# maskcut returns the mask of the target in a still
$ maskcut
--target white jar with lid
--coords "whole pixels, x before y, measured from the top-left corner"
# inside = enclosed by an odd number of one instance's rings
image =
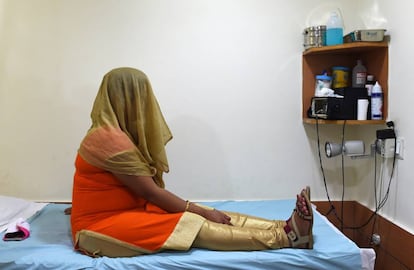
[[[317,97],[326,96],[324,93],[328,92],[325,90],[331,88],[332,77],[327,75],[327,74],[325,71],[323,74],[314,76],[316,80],[315,85],[315,94],[313,94]]]

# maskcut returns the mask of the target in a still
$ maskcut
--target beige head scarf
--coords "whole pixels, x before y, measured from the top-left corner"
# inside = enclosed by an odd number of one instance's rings
[[[172,137],[171,133],[160,110],[158,103],[153,93],[149,80],[143,72],[132,68],[119,68],[111,71],[105,75],[102,82],[91,112],[92,126],[80,146],[79,153],[88,163],[115,173],[133,175],[153,176],[154,180],[160,187],[165,187],[162,178],[162,173],[169,171],[168,163],[165,150],[165,145]]]

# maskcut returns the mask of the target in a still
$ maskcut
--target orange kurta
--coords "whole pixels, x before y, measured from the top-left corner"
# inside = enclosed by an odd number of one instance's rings
[[[147,250],[154,251],[161,249],[167,240],[172,234],[184,213],[168,213],[142,198],[135,198],[122,183],[117,180],[111,173],[98,168],[91,165],[86,162],[78,155],[75,163],[76,169],[74,179],[71,223],[74,242],[76,242],[76,233],[81,230],[84,229],[104,234]]]
[[[150,203],[145,199],[131,193],[128,188],[117,179],[114,174],[151,177],[158,188],[164,188],[163,173],[170,171],[164,145],[173,137],[165,121],[146,75],[141,71],[130,68],[117,68],[109,72],[104,76],[91,112],[92,124],[80,145],[75,163],[76,171],[74,177],[71,224],[75,248],[83,249],[80,245],[91,244],[91,238],[79,240],[83,233],[98,235],[117,244],[127,244],[145,253],[150,253],[165,249],[185,250],[190,247],[205,220],[204,218],[189,212],[169,213]],[[93,252],[102,249],[102,243],[97,241]]]

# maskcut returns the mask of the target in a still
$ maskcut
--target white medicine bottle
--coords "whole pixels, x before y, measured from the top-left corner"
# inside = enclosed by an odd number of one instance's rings
[[[343,24],[342,19],[338,11],[332,11],[326,25],[326,44],[327,46],[332,45],[336,45],[343,44]]]
[[[373,87],[372,89],[371,96],[371,119],[374,120],[382,120],[383,118],[382,110],[383,104],[383,97],[382,88],[378,82],[378,80]]]

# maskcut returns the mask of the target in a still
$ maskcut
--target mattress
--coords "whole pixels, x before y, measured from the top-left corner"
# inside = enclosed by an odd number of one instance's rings
[[[64,209],[71,205],[65,204],[50,204],[46,206],[35,216],[29,220],[31,227],[31,236],[23,241],[0,241],[0,269],[13,270],[52,269],[170,269],[244,269],[248,270],[257,269],[279,269],[283,270],[302,269],[342,269],[373,269],[375,260],[375,254],[372,249],[361,249],[333,226],[330,222],[315,209],[313,235],[314,233],[314,246],[312,250],[285,248],[287,249],[259,251],[215,251],[193,248],[186,252],[166,251],[155,254],[126,258],[92,258],[75,251],[72,246],[70,230],[70,216],[64,214]],[[203,202],[203,204],[223,210],[239,212],[271,219],[288,219],[294,207],[295,200],[263,200],[259,201],[225,201]],[[0,236],[3,237],[4,231]]]

